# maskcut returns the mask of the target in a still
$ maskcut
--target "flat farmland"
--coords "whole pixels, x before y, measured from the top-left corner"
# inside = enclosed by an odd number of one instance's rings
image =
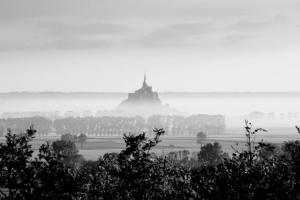
[[[78,144],[79,153],[83,155],[85,159],[90,160],[97,160],[100,156],[110,152],[119,152],[126,147],[125,146],[122,137],[112,136],[113,137],[106,136],[104,137],[89,137],[86,142],[82,147]],[[158,146],[153,149],[153,152],[162,155],[172,151],[176,151],[187,150],[191,152],[198,152],[200,149],[200,145],[196,141],[196,137],[186,136],[178,137],[166,136],[161,136],[161,142]],[[205,143],[216,142],[220,143],[224,152],[231,154],[234,152],[233,148],[240,150],[245,149],[245,133],[243,129],[237,128],[232,129],[227,129],[226,133],[222,134],[214,134],[208,135]],[[285,141],[295,140],[299,140],[300,136],[294,128],[269,128],[267,133],[259,133],[255,139],[256,142],[263,141],[275,144],[280,145]],[[40,145],[44,144],[46,142],[52,142],[59,139],[59,137],[45,137],[41,138],[36,138],[31,142],[36,154]],[[4,138],[1,138],[0,141],[4,143]],[[153,137],[153,135],[149,135],[148,137]]]

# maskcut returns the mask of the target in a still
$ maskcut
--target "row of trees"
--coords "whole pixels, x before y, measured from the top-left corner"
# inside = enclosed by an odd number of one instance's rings
[[[6,133],[7,128],[11,128],[16,133],[24,132],[30,124],[35,124],[36,128],[39,130],[38,135],[46,135],[51,132],[55,132],[60,135],[73,133],[74,135],[87,134],[85,135],[104,136],[102,135],[111,136],[116,135],[121,137],[124,133],[135,132],[139,132],[151,130],[155,127],[163,127],[167,134],[176,135],[191,135],[195,136],[199,131],[203,131],[208,134],[211,133],[223,133],[225,129],[225,120],[223,116],[215,115],[217,116],[207,115],[193,115],[188,117],[178,116],[164,116],[157,115],[149,117],[146,121],[143,117],[96,117],[74,118],[63,118],[52,121],[48,119],[40,117],[5,119],[0,119],[0,136]]]
[[[260,143],[254,142],[255,135],[266,130],[253,128],[251,123],[246,122],[245,128],[246,132],[246,151],[236,151],[233,155],[229,156],[221,150],[221,146],[217,143],[203,145],[196,159],[190,156],[184,151],[171,153],[167,156],[158,156],[151,151],[160,141],[160,136],[164,134],[164,129],[154,129],[154,139],[147,138],[145,133],[137,135],[124,135],[125,148],[119,153],[108,153],[95,162],[72,158],[75,154],[78,158],[78,151],[67,152],[57,149],[54,145],[46,144],[41,146],[37,157],[33,157],[30,142],[36,131],[31,127],[25,134],[17,135],[8,132],[6,144],[0,144],[0,199],[142,199],[233,199],[300,199],[300,141],[285,142],[279,152],[273,144]]]
[[[196,136],[197,133],[201,131],[209,134],[213,133],[217,134],[220,133],[224,133],[226,125],[224,116],[220,115],[210,115],[200,114],[198,115],[192,115],[187,117],[181,116],[164,116],[158,115],[152,116],[148,118],[147,123],[148,130],[152,130],[156,127],[162,127],[168,133],[175,135],[185,135]]]
[[[15,133],[24,133],[28,127],[32,124],[34,124],[36,129],[39,130],[37,134],[40,135],[47,135],[50,133],[53,126],[51,120],[41,117],[33,117],[29,118],[16,118],[0,119],[0,136],[4,136],[6,133],[8,128],[9,129]]]
[[[122,135],[126,132],[141,132],[145,128],[146,122],[144,118],[140,117],[87,117],[85,118],[68,118],[58,119],[54,121],[53,125],[57,133],[61,135],[69,133],[76,134],[84,133],[87,135],[94,135],[98,136],[102,135]]]
[[[156,127],[162,127],[168,134],[175,135],[191,135],[195,136],[199,131],[203,131],[207,133],[223,133],[225,129],[225,120],[223,116],[215,115],[217,116],[205,115],[193,115],[188,117],[178,116],[166,116],[157,115],[149,117],[146,121],[143,117],[102,117],[96,118],[92,117],[82,118],[71,118],[59,119],[54,121],[54,127],[59,134],[73,133],[77,134],[84,133],[88,135],[94,135],[98,136],[107,135],[122,135],[127,132],[141,132],[145,130],[151,130]]]

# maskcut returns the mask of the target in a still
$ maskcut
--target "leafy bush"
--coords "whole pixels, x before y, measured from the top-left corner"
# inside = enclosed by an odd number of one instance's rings
[[[198,160],[189,157],[188,151],[173,152],[165,156],[158,157],[152,151],[160,141],[160,136],[164,134],[164,129],[155,129],[153,139],[147,138],[145,133],[134,135],[124,135],[125,148],[119,153],[107,153],[96,161],[76,161],[77,150],[75,144],[70,141],[57,141],[52,144],[45,144],[40,147],[38,155],[34,157],[30,142],[34,137],[35,131],[32,126],[23,134],[16,135],[8,131],[6,138],[6,143],[0,144],[0,199],[71,199],[131,199],[190,199],[221,199],[247,199],[300,199],[299,179],[300,153],[300,141],[292,141],[284,143],[281,151],[272,144],[258,143],[254,141],[254,136],[265,129],[255,129],[247,121],[245,126],[246,134],[247,150],[240,152],[236,151],[231,157],[223,153],[221,146],[217,143],[202,146],[198,155]]]

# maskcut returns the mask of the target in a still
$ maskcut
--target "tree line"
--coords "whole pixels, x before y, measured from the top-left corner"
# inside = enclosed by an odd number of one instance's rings
[[[225,120],[223,116],[219,115],[194,115],[186,117],[180,116],[164,116],[156,115],[148,118],[147,120],[139,116],[133,117],[95,117],[73,118],[74,117],[57,119],[53,121],[49,119],[41,117],[21,118],[0,119],[0,136],[5,135],[8,127],[14,132],[19,133],[26,131],[30,124],[35,124],[36,129],[39,130],[37,134],[39,136],[46,136],[51,132],[55,132],[59,135],[70,134],[78,135],[83,134],[90,136],[121,136],[125,133],[129,133],[153,130],[154,127],[163,127],[167,134],[174,135],[188,135],[195,136],[198,132],[202,131],[208,134],[211,133],[223,133],[225,129]]]
[[[161,141],[160,137],[166,132],[162,129],[153,129],[153,138],[147,138],[145,133],[134,135],[128,134],[123,137],[125,145],[123,150],[118,153],[108,153],[102,156],[96,161],[86,161],[80,157],[73,142],[65,138],[63,148],[58,148],[55,143],[42,145],[37,156],[33,156],[33,152],[30,142],[36,134],[36,130],[32,127],[22,134],[14,134],[8,131],[5,143],[0,144],[0,199],[111,199],[122,199],[126,200],[143,199],[192,199],[207,200],[214,199],[218,200],[245,199],[300,199],[300,140],[284,142],[281,147],[266,143],[255,141],[255,136],[266,129],[256,128],[250,123],[246,121],[245,126],[245,137],[246,145],[243,151],[236,151],[230,156],[222,151],[221,145],[217,143],[209,143],[202,145],[196,157],[190,157],[186,151],[174,152],[162,156],[154,154],[151,150]]]

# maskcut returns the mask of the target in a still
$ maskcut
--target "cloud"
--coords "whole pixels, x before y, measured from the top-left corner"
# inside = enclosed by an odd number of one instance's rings
[[[226,27],[224,33],[221,40],[221,44],[226,45],[231,45],[246,44],[250,46],[255,46],[259,47],[259,45],[263,46],[268,44],[272,44],[279,43],[282,41],[287,40],[287,32],[295,32],[295,28],[293,24],[288,23],[287,17],[280,15],[276,15],[268,19],[262,19],[258,20],[258,19],[254,20],[248,19],[239,20]]]
[[[14,19],[54,17],[82,18],[109,19],[143,18],[153,18],[157,17],[161,19],[166,17],[170,17],[178,19],[182,19],[182,17],[212,17],[216,18],[233,17],[237,17],[249,13],[255,15],[262,13],[263,14],[268,14],[275,11],[284,12],[290,11],[294,12],[298,12],[300,5],[299,1],[265,0],[240,1],[232,0],[163,0],[90,0],[86,1],[78,0],[28,0],[24,1],[4,0],[0,0],[0,18],[10,19]]]
[[[9,36],[0,38],[0,51],[11,50],[31,50],[54,49],[78,49],[101,48],[105,48],[109,47],[125,33],[127,32],[127,28],[122,25],[118,25],[110,23],[96,22],[91,23],[83,22],[57,21],[47,21],[25,20],[22,25],[9,26],[10,31],[5,34],[13,33]],[[31,27],[31,31],[29,28],[25,29],[23,26]],[[23,30],[23,33],[17,33],[21,31]]]
[[[208,32],[213,28],[213,23],[211,22],[198,22],[196,23],[189,23],[171,24],[157,29],[135,40],[130,41],[132,42],[143,47],[167,46],[173,46],[192,45],[196,44],[201,40],[201,36],[205,35]]]
[[[125,26],[107,23],[98,22],[94,23],[76,23],[50,22],[39,22],[38,25],[38,29],[42,31],[48,39],[47,38],[47,43],[41,46],[45,48],[72,49],[101,48],[105,48],[109,47],[113,45],[114,41],[118,40],[121,35],[128,31]]]
[[[175,31],[184,33],[188,35],[195,34],[201,34],[206,32],[212,28],[213,23],[210,21],[208,22],[204,22],[190,23],[174,24],[169,27],[170,29]]]
[[[145,48],[161,48],[159,47],[180,48],[217,48],[222,47],[239,48],[239,45],[247,45],[259,48],[259,45],[275,43],[280,43],[280,39],[286,39],[287,30],[291,30],[293,33],[296,26],[292,26],[288,22],[287,17],[280,15],[274,15],[268,19],[254,19],[250,17],[245,17],[242,19],[228,19],[224,20],[220,19],[210,20],[204,20],[197,22],[170,24],[156,28],[148,33],[133,40],[127,40],[128,43]]]
[[[247,31],[263,29],[267,29],[273,27],[271,26],[281,25],[281,26],[285,24],[286,20],[286,17],[282,15],[277,15],[272,18],[268,20],[255,20],[257,21],[251,20],[240,20],[234,24],[233,29],[240,31]]]
[[[238,2],[234,0],[226,0],[222,1],[216,0],[151,0],[91,0],[87,1],[77,0],[53,0],[49,1],[33,0],[20,1],[0,0],[0,28],[7,31],[0,33],[0,50],[10,49],[21,50],[51,48],[73,48],[77,49],[84,48],[105,48],[109,47],[116,48],[122,47],[131,48],[190,47],[205,47],[210,45],[214,47],[236,44],[276,32],[279,37],[287,37],[287,33],[277,33],[280,28],[285,28],[285,22],[294,22],[299,15],[295,8],[300,8],[300,4],[291,2],[282,2],[278,0],[258,0]],[[3,22],[10,24],[2,27]],[[26,26],[15,25],[22,23]],[[291,17],[287,21],[285,16]],[[28,27],[33,27],[30,31]],[[16,32],[24,34],[16,34]]]
[[[66,49],[64,50],[71,49],[84,49],[107,48],[112,46],[112,41],[106,40],[95,40],[91,39],[87,40],[81,39],[75,37],[71,38],[72,37],[66,37],[68,38],[53,39],[49,40],[27,41],[22,40],[20,41],[0,41],[0,51],[15,51],[42,50],[59,50]]]
[[[57,40],[53,40],[47,43],[47,42],[44,43],[39,46],[39,48],[46,49],[87,49],[106,48],[111,47],[112,43],[112,41],[104,40],[93,40],[91,39],[87,40],[81,39],[74,37],[73,38],[69,37],[67,38],[62,38]]]
[[[254,36],[242,34],[230,34],[225,36],[221,39],[221,43],[224,45],[234,45],[238,44],[251,40],[255,39],[256,37]]]
[[[126,31],[126,27],[124,26],[114,24],[97,22],[95,23],[81,23],[83,22],[75,23],[69,23],[53,21],[42,21],[37,24],[39,30],[40,29],[44,30],[46,32],[50,35],[76,35],[80,36],[85,35],[99,35],[112,34],[116,34],[121,33]]]

